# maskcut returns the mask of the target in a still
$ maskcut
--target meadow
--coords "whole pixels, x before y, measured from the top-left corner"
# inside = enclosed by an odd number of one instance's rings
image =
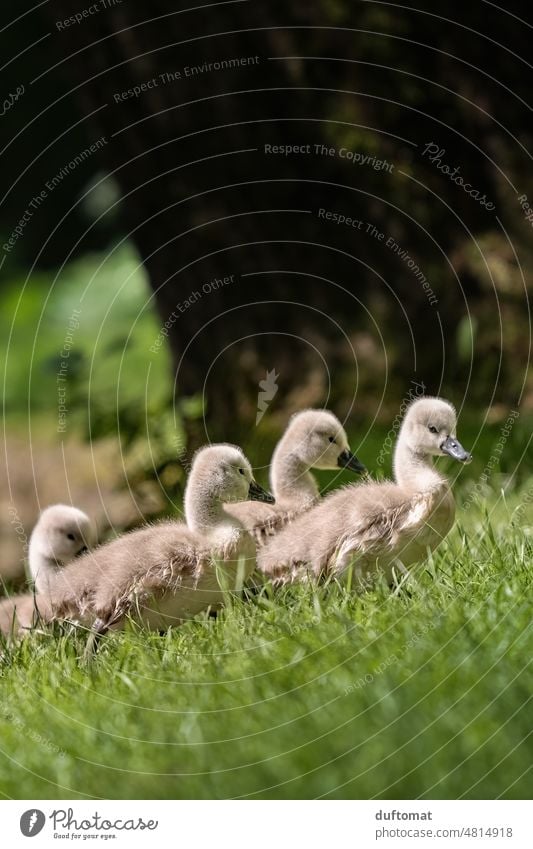
[[[4,650],[0,679],[1,793],[12,798],[526,798],[530,797],[533,753],[531,718],[533,644],[530,601],[533,511],[532,479],[511,496],[496,496],[469,506],[444,544],[417,574],[409,592],[392,593],[383,586],[359,598],[335,582],[323,587],[292,587],[275,593],[268,586],[249,599],[232,599],[217,619],[202,617],[162,636],[148,635],[134,628],[106,637],[88,665],[82,658],[86,638],[83,633],[33,635],[17,647]]]
[[[336,582],[320,587],[296,586],[276,591],[267,586],[246,598],[232,598],[216,619],[204,615],[162,636],[143,633],[133,626],[105,638],[88,664],[83,658],[87,635],[82,631],[37,632],[17,646],[3,646],[0,667],[0,792],[7,798],[523,798],[531,796],[533,678],[532,674],[531,581],[533,510],[530,422],[520,415],[503,439],[502,421],[488,426],[474,410],[463,411],[458,436],[474,454],[474,463],[461,469],[445,461],[458,500],[457,523],[447,539],[401,591],[392,593],[383,585],[361,597]],[[36,431],[55,428],[54,404],[58,349],[73,309],[82,301],[85,320],[76,331],[69,385],[71,411],[69,438],[83,439],[87,399],[122,425],[131,411],[160,423],[167,392],[165,352],[152,358],[147,409],[138,403],[140,382],[145,383],[146,350],[157,335],[158,322],[148,306],[135,258],[126,253],[101,267],[96,261],[66,268],[60,287],[50,280],[34,280],[18,306],[17,286],[4,290],[0,318],[9,332],[6,437],[18,431],[30,403],[29,437],[35,447]],[[374,473],[390,474],[390,453],[379,470],[374,463],[386,443],[387,425],[369,425],[352,432],[351,446]],[[267,483],[264,461],[271,451],[274,433],[245,445],[262,483]],[[319,473],[324,490],[351,478]],[[134,281],[116,294],[117,279]],[[42,311],[42,287],[50,294]],[[175,420],[169,412],[167,431]]]
[[[533,483],[532,237],[531,2],[480,3],[299,2],[137,3],[89,0],[74,12],[68,0],[22,5],[11,0],[3,3],[2,171],[6,182],[0,207],[0,370],[2,378],[3,445],[0,454],[0,598],[27,588],[29,540],[43,506],[72,503],[91,516],[100,542],[166,517],[183,519],[183,491],[196,447],[225,440],[243,446],[259,483],[267,487],[269,460],[292,412],[327,406],[345,425],[352,449],[376,480],[392,476],[392,452],[404,409],[420,388],[457,406],[459,440],[474,457],[469,466],[438,457],[456,498],[456,523],[440,547],[393,590],[379,582],[364,595],[337,581],[277,588],[265,583],[231,596],[216,617],[205,613],[162,634],[144,632],[132,622],[100,639],[95,652],[88,631],[66,624],[36,629],[17,644],[0,637],[0,799],[531,799],[533,782],[533,631],[532,627]],[[354,481],[348,470],[316,473],[322,494]],[[207,840],[218,840],[218,823],[205,820]],[[348,839],[361,841],[356,816]],[[174,841],[188,839],[180,821]],[[258,825],[273,840],[268,819]]]

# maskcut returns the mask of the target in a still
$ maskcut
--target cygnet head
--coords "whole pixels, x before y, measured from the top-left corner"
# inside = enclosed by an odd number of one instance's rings
[[[328,411],[311,409],[300,412],[293,416],[283,439],[284,444],[290,444],[292,451],[308,468],[323,469],[347,468],[357,472],[362,472],[366,471],[365,467],[351,451],[345,431],[337,417]]]
[[[466,463],[470,462],[471,456],[462,446],[456,437],[457,416],[454,406],[443,399],[427,397],[414,401],[407,410],[400,432],[400,441],[410,449],[413,454],[420,456],[438,456],[447,455],[461,462]]]
[[[250,463],[240,448],[226,443],[204,447],[196,453],[187,484],[185,495],[185,507],[188,515],[198,499],[203,496],[222,504],[254,500],[274,504],[274,498],[255,481]]]
[[[32,553],[48,560],[54,561],[58,564],[65,564],[84,551],[93,541],[93,531],[90,519],[84,512],[74,507],[59,504],[48,507],[42,513],[32,533],[30,545]]]

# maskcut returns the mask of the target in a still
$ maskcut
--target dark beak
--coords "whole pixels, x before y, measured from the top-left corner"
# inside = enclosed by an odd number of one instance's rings
[[[349,449],[345,449],[338,457],[337,463],[340,468],[346,468],[359,473],[366,472],[366,468]]]
[[[461,462],[466,463],[470,462],[472,458],[470,453],[467,452],[462,446],[457,439],[448,436],[447,439],[442,443],[440,447],[443,452],[453,458]]]
[[[80,548],[76,554],[76,557],[80,556],[88,551],[88,549],[87,545],[85,545],[81,548]]]
[[[263,502],[271,504],[275,504],[275,500],[271,493],[262,488],[255,480],[252,480],[249,487],[249,492],[248,496],[249,500]]]

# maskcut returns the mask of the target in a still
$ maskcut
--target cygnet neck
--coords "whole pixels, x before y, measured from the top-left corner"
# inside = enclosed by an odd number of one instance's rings
[[[29,560],[30,572],[37,592],[41,593],[46,592],[58,569],[62,565],[54,558],[45,555],[30,544]]]
[[[404,489],[413,492],[425,491],[437,488],[447,483],[447,479],[437,471],[433,463],[433,459],[430,455],[418,452],[408,445],[400,433],[395,452],[393,465],[394,471],[394,477],[397,484]]]
[[[309,469],[309,465],[298,456],[294,449],[283,440],[276,450],[272,461],[271,484],[274,496],[276,500],[276,505],[283,506],[285,502],[293,507],[306,507],[318,498],[319,492],[317,484]]]
[[[188,528],[194,532],[209,536],[223,532],[226,528],[229,532],[243,527],[236,518],[230,516],[224,509],[224,503],[213,489],[207,485],[190,481],[185,494],[185,517]]]

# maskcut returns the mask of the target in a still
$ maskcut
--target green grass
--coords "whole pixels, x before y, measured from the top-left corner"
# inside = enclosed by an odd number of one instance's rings
[[[31,637],[3,658],[0,686],[1,760],[0,791],[10,798],[229,798],[372,798],[530,798],[532,757],[531,590],[533,479],[517,492],[462,511],[454,531],[417,579],[411,598],[380,589],[359,599],[335,584],[320,588],[294,587],[276,594],[268,591],[249,601],[234,601],[217,620],[201,618],[161,637],[132,630],[106,638],[88,668],[79,659],[84,649],[84,635]]]
[[[500,422],[482,426],[479,411],[461,416],[460,438],[474,450],[474,464],[460,471],[458,525],[419,577],[411,598],[379,590],[358,599],[336,583],[322,588],[298,587],[232,603],[217,620],[201,618],[163,637],[131,631],[106,637],[89,668],[82,663],[85,634],[33,635],[18,647],[4,651],[0,665],[0,793],[12,798],[219,798],[530,797],[532,760],[531,587],[533,488],[531,473],[531,421],[522,415],[513,428],[491,480],[477,491],[487,502],[472,501],[475,486],[500,439]],[[8,423],[17,428],[31,419],[33,431],[56,432],[57,376],[73,310],[79,310],[79,326],[73,331],[68,366],[69,432],[88,433],[87,410],[102,433],[142,432],[152,460],[154,447],[174,457],[177,422],[169,405],[169,351],[150,352],[160,328],[145,277],[133,250],[126,246],[104,257],[92,256],[68,265],[59,275],[41,272],[26,278],[14,279],[0,292],[0,328],[7,343],[0,351]],[[360,425],[351,445],[374,472],[387,427],[376,424],[368,431]],[[279,434],[266,428],[252,433],[246,449],[254,463],[263,467]],[[323,489],[351,481],[350,475],[317,474]],[[506,488],[505,498],[497,496],[499,484]],[[390,474],[390,455],[381,471]]]

